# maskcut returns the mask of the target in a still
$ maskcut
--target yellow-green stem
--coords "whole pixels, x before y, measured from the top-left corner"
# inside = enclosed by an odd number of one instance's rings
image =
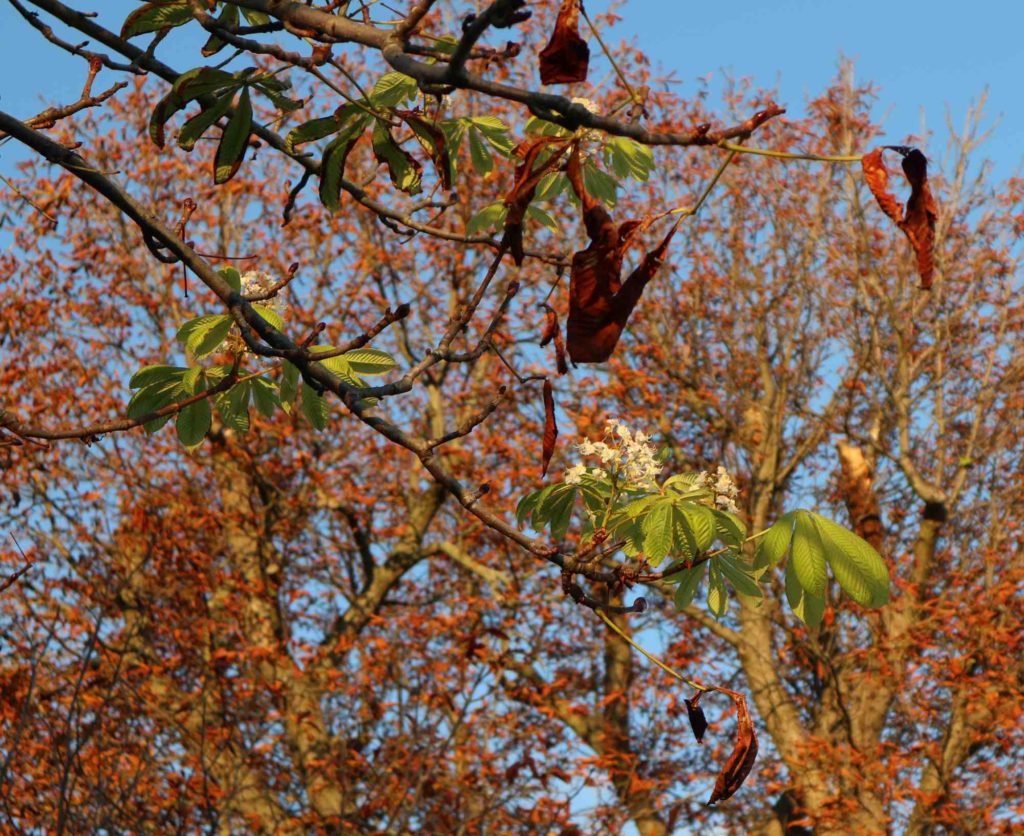
[[[744,153],[782,159],[830,162],[853,163],[861,161],[863,155],[821,155],[797,153],[755,148],[741,145],[724,140],[718,143],[719,147],[735,153]]]
[[[604,613],[599,610],[595,610],[601,619],[633,648],[674,678],[699,691],[707,691],[711,689],[695,681],[685,677],[644,649],[623,631]]]

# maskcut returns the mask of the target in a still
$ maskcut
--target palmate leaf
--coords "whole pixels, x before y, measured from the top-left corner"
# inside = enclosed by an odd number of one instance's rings
[[[871,545],[854,533],[821,516],[805,510],[797,510],[786,514],[762,535],[753,569],[755,574],[775,565],[788,555],[786,570],[786,592],[791,605],[799,617],[809,624],[817,624],[824,612],[827,585],[826,566],[831,568],[833,575],[845,593],[862,606],[876,607],[884,605],[889,599],[889,572],[884,560]]]
[[[888,569],[883,559],[871,545],[854,533],[821,516],[811,514],[824,546],[826,558],[833,574],[843,590],[859,604],[870,607],[880,607],[888,602],[890,581]]]
[[[138,389],[129,402],[126,413],[128,418],[134,420],[163,407],[173,403],[186,395],[181,382],[181,376],[177,378],[164,378]]]
[[[221,91],[230,99],[236,89],[242,86],[251,70],[246,70],[232,74],[216,68],[198,67],[181,74],[175,81],[170,92],[157,103],[151,115],[148,128],[151,139],[157,147],[163,148],[165,144],[165,124],[174,114],[183,109],[191,102],[205,95]]]
[[[129,388],[138,389],[162,382],[179,381],[190,370],[186,367],[181,367],[157,364],[144,367],[134,374],[129,383]]]
[[[798,513],[795,524],[790,556],[790,564],[803,589],[814,596],[823,597],[827,579],[824,547],[813,520],[807,513]]]
[[[727,552],[717,556],[712,560],[724,578],[737,592],[750,597],[763,598],[763,594],[756,581],[750,573],[750,569],[735,556]]]
[[[327,398],[319,394],[304,382],[301,385],[301,397],[300,404],[303,413],[316,430],[322,430],[326,427],[330,410]]]
[[[298,394],[298,389],[300,377],[300,372],[298,368],[288,361],[284,361],[283,364],[281,382],[279,388],[279,396],[282,407],[288,413]]]
[[[648,180],[654,167],[654,158],[650,148],[625,137],[613,137],[608,139],[603,150],[606,161],[616,175],[621,178],[628,176],[643,183]]]
[[[721,573],[716,563],[712,561],[709,565],[708,578],[708,587],[707,604],[709,611],[719,619],[727,613],[729,601],[728,593]]]
[[[662,501],[653,506],[641,519],[641,529],[643,533],[643,553],[648,563],[652,566],[658,566],[673,549],[675,538],[673,534],[673,519],[675,510],[671,502]]]
[[[698,590],[700,583],[707,571],[707,564],[703,563],[682,572],[678,576],[678,584],[674,599],[675,604],[678,610],[683,610],[691,604]]]
[[[214,183],[221,184],[227,182],[236,174],[243,160],[252,128],[253,111],[248,87],[243,87],[230,120],[222,133],[214,161]]]
[[[470,157],[473,167],[477,174],[486,175],[490,173],[494,168],[494,164],[493,159],[489,151],[484,144],[479,134],[476,130],[471,128],[468,132],[469,140]]]
[[[466,231],[467,235],[474,235],[484,232],[489,232],[503,225],[508,212],[508,207],[504,201],[498,201],[485,207],[477,213],[467,222]]]
[[[226,3],[221,14],[216,20],[218,26],[232,31],[238,24],[239,20],[239,10],[237,6],[231,3]],[[201,49],[201,54],[205,57],[209,57],[220,51],[227,43],[216,35],[212,33]]]
[[[176,339],[184,344],[187,350],[192,352],[194,357],[198,360],[208,355],[217,349],[227,336],[233,323],[232,318],[228,315],[204,315],[188,321],[177,332]]]
[[[196,115],[190,118],[183,126],[178,136],[177,143],[184,151],[191,151],[200,137],[222,117],[227,113],[230,108],[232,99],[231,95],[225,95],[216,99],[215,104],[208,108],[202,110]]]
[[[219,413],[225,425],[238,432],[245,433],[249,428],[249,417],[248,412],[251,389],[250,381],[243,381],[231,387],[227,392],[220,393],[215,396],[215,402]]]
[[[422,167],[418,160],[402,148],[394,139],[387,125],[379,120],[375,120],[371,136],[373,150],[378,162],[386,165],[392,183],[403,192],[414,195],[421,191]]]
[[[276,407],[280,404],[277,387],[270,381],[262,377],[257,377],[250,380],[251,386],[252,400],[258,411],[265,417],[272,417]]]
[[[382,375],[395,368],[398,364],[391,355],[383,351],[369,348],[361,348],[347,352],[341,356],[345,359],[351,369],[361,375],[373,376]]]
[[[394,107],[417,98],[419,94],[418,84],[415,79],[399,72],[392,71],[385,74],[376,82],[369,95],[369,99],[372,104],[379,107]]]
[[[208,397],[204,398],[183,408],[178,414],[176,421],[176,427],[178,438],[184,446],[190,448],[199,445],[205,437],[211,426],[212,413]]]
[[[130,13],[123,24],[120,36],[124,40],[143,34],[183,25],[193,19],[192,14],[188,0],[156,0],[156,2],[149,2]]]
[[[786,565],[785,580],[785,588],[788,601],[795,614],[806,624],[811,627],[815,627],[820,623],[823,616],[826,602],[824,596],[814,595],[803,588],[794,568],[792,560]]]

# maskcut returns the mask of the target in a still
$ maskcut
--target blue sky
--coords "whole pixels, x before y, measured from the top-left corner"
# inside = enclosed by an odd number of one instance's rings
[[[872,82],[880,91],[875,117],[882,120],[892,140],[921,131],[922,124],[937,134],[936,151],[945,140],[947,112],[955,126],[961,126],[971,104],[988,91],[985,125],[995,126],[990,140],[981,150],[994,161],[994,173],[1004,178],[1018,171],[1024,158],[1024,98],[1020,90],[1024,75],[1024,3],[1019,0],[979,0],[975,2],[864,0],[854,3],[831,0],[733,0],[729,5],[681,0],[677,2],[632,0],[624,5],[618,32],[635,31],[637,41],[657,65],[676,71],[682,95],[697,90],[697,79],[710,73],[712,92],[729,76],[751,78],[758,86],[779,88],[780,102],[797,115],[806,99],[820,92],[834,75],[841,55],[854,61],[857,79]]]
[[[855,60],[858,79],[870,80],[881,89],[877,114],[894,140],[921,130],[922,124],[936,131],[939,144],[945,137],[946,113],[960,126],[970,105],[988,89],[987,123],[995,128],[983,152],[995,162],[995,173],[1002,178],[1017,171],[1024,156],[1024,108],[1019,87],[1024,76],[1024,3],[1019,0],[977,0],[969,4],[947,0],[918,1],[864,0],[856,4],[831,0],[733,0],[728,4],[674,0],[628,0],[617,7],[623,19],[610,39],[633,38],[664,70],[674,70],[683,95],[698,90],[698,79],[710,75],[711,90],[716,91],[727,76],[752,78],[758,86],[778,86],[781,102],[798,114],[806,97],[821,91],[834,74],[840,54]],[[0,108],[20,116],[39,111],[40,95],[49,103],[76,99],[84,74],[84,62],[61,54],[26,25],[11,5],[0,3]],[[127,0],[92,0],[84,5],[100,11],[99,20],[114,29],[135,4]],[[11,164],[25,154],[9,143],[0,149],[0,173],[10,171]],[[589,0],[587,8],[594,13],[608,6],[606,0]],[[190,57],[167,52],[170,62],[184,66]],[[466,2],[467,11],[479,3]]]

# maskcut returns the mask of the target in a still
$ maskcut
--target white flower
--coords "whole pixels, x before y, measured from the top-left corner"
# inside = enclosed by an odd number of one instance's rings
[[[253,270],[241,274],[241,296],[247,296],[263,294],[270,290],[276,283],[273,277],[266,272]],[[263,307],[283,313],[286,307],[283,297],[280,291],[272,297],[256,302]]]
[[[565,484],[573,485],[580,484],[582,478],[587,472],[587,468],[585,464],[580,463],[566,470],[564,477]]]
[[[620,454],[614,449],[608,445],[602,442],[598,442],[595,446],[595,451],[603,464],[610,464],[617,461]]]
[[[590,472],[591,476],[597,479],[603,479],[607,478],[607,473],[604,469],[598,468],[593,468]]]
[[[576,445],[577,450],[584,456],[596,454],[596,445],[588,439],[585,439]]]
[[[718,466],[716,472],[716,481],[713,489],[716,494],[722,494],[730,497],[734,497],[738,494],[738,490],[732,478],[723,466]]]
[[[591,113],[597,114],[599,113],[599,109],[595,103],[589,99],[582,97],[573,97],[571,100],[573,104],[578,104],[582,106]]]
[[[728,512],[735,514],[739,514],[739,509],[735,502],[732,498],[722,495],[718,495],[715,500],[717,506]]]

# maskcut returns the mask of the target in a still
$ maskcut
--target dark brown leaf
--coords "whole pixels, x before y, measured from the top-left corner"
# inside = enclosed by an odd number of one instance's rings
[[[555,335],[559,329],[559,325],[557,315],[553,308],[545,303],[543,307],[545,310],[545,323],[539,344],[542,348],[547,345],[555,338]]]
[[[688,718],[695,738],[698,743],[702,743],[708,724],[703,709],[700,705],[700,699],[703,692],[698,691],[694,696],[689,699],[685,700]]]
[[[568,145],[564,138],[554,137],[541,137],[521,143],[515,150],[515,154],[524,161],[516,168],[513,186],[504,200],[508,208],[504,229],[503,244],[512,255],[516,266],[521,265],[524,257],[523,242],[523,223],[526,211],[535,194],[536,188],[543,176],[556,166]],[[538,164],[537,160],[544,148],[553,144],[562,144],[550,157]]]
[[[550,41],[540,53],[540,76],[543,84],[569,83],[586,81],[589,58],[589,47],[579,34],[579,14],[580,0],[563,0]]]
[[[545,422],[543,440],[542,463],[542,475],[546,475],[549,464],[554,451],[558,430],[555,417],[555,409],[552,384],[549,380],[545,379],[543,385],[543,399],[545,414]]]
[[[559,321],[556,312],[546,302],[543,306],[545,310],[545,324],[541,335],[540,346],[545,346],[554,341],[556,356],[556,364],[559,375],[565,375],[568,371],[565,348]]]
[[[862,166],[867,184],[884,212],[906,235],[915,253],[922,289],[928,289],[932,285],[934,270],[933,254],[934,244],[934,232],[937,215],[936,205],[927,179],[927,160],[921,151],[904,146],[888,146],[874,150],[862,158]],[[911,193],[904,211],[895,196],[888,191],[889,176],[882,155],[886,147],[903,155],[902,168],[911,187]]]
[[[906,206],[905,216],[901,227],[911,243],[916,255],[918,271],[921,278],[921,287],[926,290],[932,286],[934,267],[933,260],[934,234],[937,217],[937,209],[927,178],[927,160],[920,150],[909,149],[903,158],[902,167],[911,187],[911,194]]]
[[[646,285],[660,267],[676,227],[672,228],[657,247],[646,254],[640,264],[623,283],[620,278],[624,254],[633,238],[649,226],[653,219],[632,220],[616,226],[603,204],[588,193],[584,185],[578,147],[575,147],[567,167],[568,177],[583,206],[585,227],[591,242],[585,250],[575,253],[571,265],[569,314],[567,324],[567,342],[569,357],[576,363],[604,362],[612,354],[624,328]]]
[[[737,692],[717,687],[716,690],[729,696],[736,705],[738,724],[737,733],[733,751],[718,777],[708,804],[712,805],[719,801],[728,799],[739,790],[752,768],[758,751],[758,741],[745,696]]]

